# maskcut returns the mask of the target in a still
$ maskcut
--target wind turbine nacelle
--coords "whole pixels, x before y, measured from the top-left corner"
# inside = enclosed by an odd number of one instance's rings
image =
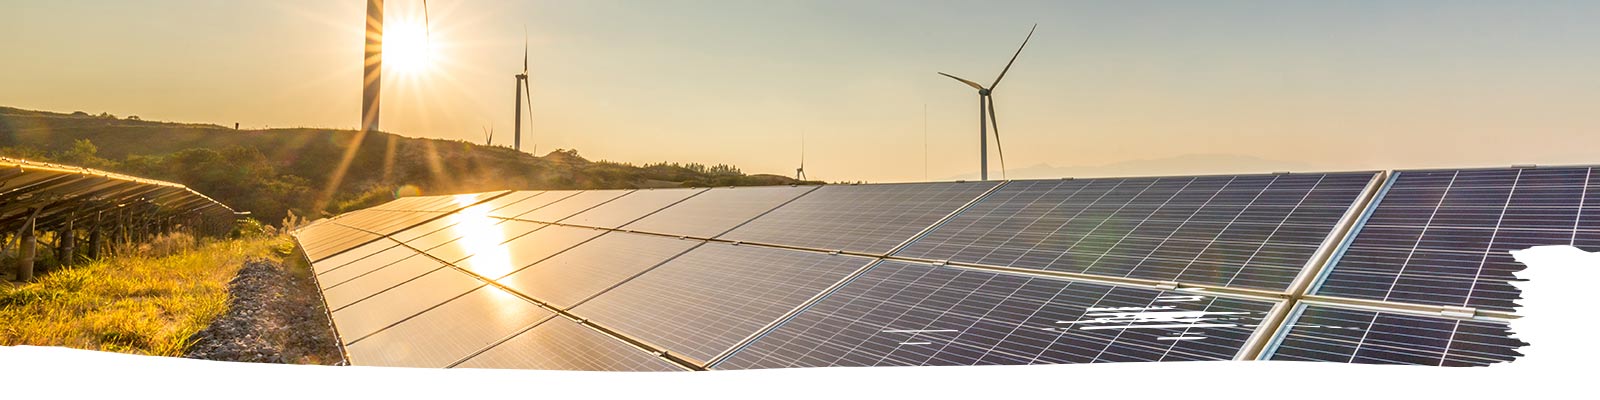
[[[991,90],[989,89],[981,89],[980,91],[979,89],[979,94],[983,96],[987,96],[991,94]]]

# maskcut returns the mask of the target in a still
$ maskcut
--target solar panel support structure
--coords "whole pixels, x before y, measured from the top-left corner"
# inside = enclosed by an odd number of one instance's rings
[[[37,240],[34,229],[37,215],[42,208],[35,210],[25,223],[19,236],[19,264],[17,277],[19,281],[32,281],[34,274],[35,260],[37,248]]]
[[[1306,295],[1311,285],[1331,263],[1338,248],[1352,237],[1351,233],[1360,220],[1367,215],[1389,178],[1387,170],[1376,174],[1336,224],[1333,231],[1321,242],[1313,256],[1308,260],[1285,293],[1284,301],[1272,310],[1268,316],[1261,321],[1261,326],[1246,342],[1239,355],[1238,360],[1256,360],[1281,329],[1286,318],[1295,308],[1296,303]]]

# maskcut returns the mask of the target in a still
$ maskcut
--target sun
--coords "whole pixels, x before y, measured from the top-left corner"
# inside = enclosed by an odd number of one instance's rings
[[[426,72],[431,69],[434,56],[434,50],[427,30],[422,21],[403,19],[384,24],[382,55],[385,68],[401,74],[418,74]]]

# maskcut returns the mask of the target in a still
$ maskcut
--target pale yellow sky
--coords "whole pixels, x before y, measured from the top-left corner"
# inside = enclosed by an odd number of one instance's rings
[[[1082,172],[1029,166],[1090,166],[1203,154],[1264,161],[1165,167],[1172,173],[1226,172],[1223,168],[1346,169],[1600,163],[1600,57],[1600,5],[1588,2],[1521,4],[1498,2],[1011,2],[685,1],[485,2],[430,0],[433,54],[426,71],[386,74],[382,127],[400,135],[482,141],[482,127],[493,125],[498,143],[510,143],[514,74],[520,70],[523,27],[531,33],[534,122],[524,148],[575,148],[588,158],[641,163],[667,161],[735,164],[750,173],[793,174],[801,133],[806,135],[808,176],[825,180],[907,181],[977,175],[977,97],[970,88],[934,74],[939,70],[988,84],[1034,22],[1040,28],[995,95],[1009,168],[1037,177]],[[0,105],[66,112],[79,110],[184,122],[241,123],[248,128],[300,126],[354,128],[359,120],[362,1],[20,1],[0,4]],[[421,19],[420,1],[388,0],[390,29]],[[923,106],[928,110],[925,169]]]

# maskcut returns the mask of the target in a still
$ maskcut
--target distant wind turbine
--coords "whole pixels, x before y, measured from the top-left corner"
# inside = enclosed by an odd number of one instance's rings
[[[800,158],[800,162],[799,166],[797,170],[796,180],[803,181],[807,179],[804,171],[805,153],[805,145],[804,134],[802,131],[801,137]]]
[[[531,88],[528,82],[528,44],[526,30],[525,31],[525,38],[523,71],[519,74],[515,75],[516,81],[516,101],[515,112],[516,120],[514,126],[514,149],[521,152],[522,130],[522,114],[523,106],[522,102],[526,99],[528,112],[529,126],[529,130],[532,131],[532,119]]]
[[[992,95],[1003,78],[1029,40],[1037,25],[1035,24],[1019,48],[994,82],[987,88],[972,81],[941,72],[939,74],[959,81],[977,90],[980,97],[980,180],[987,180],[987,130],[990,124],[994,124],[997,148],[1001,159],[1003,177],[1005,172],[1005,165],[1003,153]]]
[[[484,127],[485,136],[486,140],[486,146],[493,146],[493,130],[492,126],[488,127]]]

